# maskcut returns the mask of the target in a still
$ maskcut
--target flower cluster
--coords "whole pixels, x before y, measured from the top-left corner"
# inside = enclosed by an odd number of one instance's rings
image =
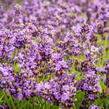
[[[95,105],[91,105],[90,109],[102,109],[100,107]]]
[[[89,100],[94,101],[98,98],[98,93],[102,93],[103,89],[101,87],[100,81],[102,80],[108,88],[109,86],[109,71],[108,50],[108,46],[109,36],[108,37],[109,29],[109,4],[108,0],[57,0],[59,1],[53,0],[48,1],[38,0],[23,0],[21,5],[15,3],[11,3],[10,7],[5,12],[4,8],[5,4],[0,6],[0,69],[0,88],[4,90],[8,93],[10,92],[12,96],[21,100],[28,99],[31,97],[38,95],[43,98],[47,101],[56,105],[61,105],[66,108],[73,107],[76,100],[76,92],[81,89],[85,94],[85,99]],[[93,104],[90,108],[93,109],[101,109]],[[101,59],[106,57],[107,59],[103,63]],[[99,41],[102,40],[106,42],[101,44],[100,45]],[[98,62],[101,64],[97,66]],[[104,43],[105,47],[102,47]],[[88,106],[83,107],[84,109]]]

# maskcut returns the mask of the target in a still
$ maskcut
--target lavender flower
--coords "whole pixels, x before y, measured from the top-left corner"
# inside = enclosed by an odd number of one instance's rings
[[[100,107],[95,105],[91,105],[90,109],[102,109]]]

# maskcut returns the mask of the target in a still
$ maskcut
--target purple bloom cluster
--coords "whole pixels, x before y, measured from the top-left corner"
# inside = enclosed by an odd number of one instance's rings
[[[95,105],[91,105],[90,109],[102,109],[100,107]]]
[[[102,79],[109,88],[109,62],[107,61],[103,63],[103,68],[96,65],[103,56],[105,49],[102,45],[99,44],[99,37],[103,40],[109,39],[107,35],[109,32],[109,4],[108,0],[60,0],[56,1],[56,0],[47,1],[39,0],[23,0],[21,5],[15,3],[11,3],[10,7],[7,11],[3,10],[5,5],[0,5],[0,87],[8,93],[10,91],[11,95],[21,100],[38,95],[42,98],[51,103],[58,105],[62,104],[64,107],[69,108],[74,106],[76,94],[77,91],[80,90],[84,91],[88,99],[93,101],[98,98],[98,93],[102,93],[102,89],[100,85],[100,79]],[[90,108],[93,109],[101,109],[93,104]],[[75,75],[73,70],[80,73],[80,79],[77,73]],[[104,74],[107,77],[103,77]]]
[[[51,79],[51,80],[47,82],[43,82],[42,84],[42,82],[37,85],[37,92],[40,96],[41,97],[42,97],[47,101],[56,105],[62,104],[63,105],[65,106],[63,107],[72,107],[74,104],[74,98],[76,94],[76,89],[74,81],[75,76],[73,75],[69,75],[65,73],[64,72],[60,78],[57,77],[56,76],[54,80]]]

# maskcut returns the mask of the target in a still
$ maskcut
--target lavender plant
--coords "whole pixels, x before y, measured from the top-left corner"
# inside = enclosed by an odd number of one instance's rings
[[[0,109],[26,109],[24,108],[32,109],[56,109],[60,108],[69,109],[109,109],[109,4],[108,0],[47,0],[24,0],[19,4],[15,1],[8,0],[1,2],[0,9]],[[8,3],[10,7],[6,10],[5,5],[6,7]]]

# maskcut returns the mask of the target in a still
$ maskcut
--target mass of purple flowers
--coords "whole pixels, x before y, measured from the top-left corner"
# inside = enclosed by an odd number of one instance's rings
[[[82,105],[77,109],[103,109],[99,105],[94,104],[98,98],[104,99],[103,105],[104,109],[108,109],[105,98],[109,99],[109,82],[109,0],[46,0],[22,0],[21,5],[14,2],[8,2],[11,4],[7,10],[4,9],[6,2],[2,3],[0,6],[0,89],[3,89],[7,94],[10,93],[13,97],[23,101],[23,100],[27,100],[31,97],[38,95],[42,98],[48,102],[58,106],[62,105],[63,108],[69,109],[74,106],[79,102]],[[78,96],[79,91],[84,94],[84,99],[78,102]]]

